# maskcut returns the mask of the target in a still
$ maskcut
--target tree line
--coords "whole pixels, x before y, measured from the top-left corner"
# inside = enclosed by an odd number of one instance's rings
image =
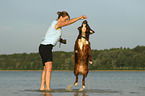
[[[89,69],[92,70],[141,70],[145,69],[145,46],[136,46],[136,47],[132,49],[128,48],[115,48],[100,50],[92,50],[92,57],[93,63],[91,66],[89,63]],[[18,54],[4,55],[0,55],[0,70],[42,70],[43,68],[42,62],[39,53],[29,53],[31,54],[24,53]],[[72,57],[74,53],[73,52],[69,52],[58,51],[54,52],[53,53],[53,70],[73,70],[74,68],[74,62]]]

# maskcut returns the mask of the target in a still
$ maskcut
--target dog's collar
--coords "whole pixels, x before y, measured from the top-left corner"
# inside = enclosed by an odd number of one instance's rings
[[[80,37],[82,37],[88,41],[86,37],[82,36]]]

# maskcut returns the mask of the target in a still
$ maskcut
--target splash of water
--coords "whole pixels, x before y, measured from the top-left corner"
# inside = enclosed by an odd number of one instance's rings
[[[74,87],[74,85],[67,85],[65,90],[68,91],[72,91]]]

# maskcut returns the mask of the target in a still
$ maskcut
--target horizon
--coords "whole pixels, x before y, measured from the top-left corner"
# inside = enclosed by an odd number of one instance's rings
[[[132,48],[126,47],[128,48],[124,47],[116,48],[102,49],[91,49],[91,51],[97,50],[98,51],[104,51],[114,49],[123,49],[121,50],[130,49],[131,50],[139,46],[140,47],[145,47],[145,46],[143,46],[137,45],[136,47]],[[27,54],[36,53],[40,53],[38,52],[34,52],[28,53],[24,52],[22,53],[18,53],[6,54],[0,54],[1,55],[7,55],[20,54]],[[65,51],[61,50],[63,51],[56,51],[58,50],[52,52],[67,52],[65,53],[70,52],[75,52],[73,51]]]

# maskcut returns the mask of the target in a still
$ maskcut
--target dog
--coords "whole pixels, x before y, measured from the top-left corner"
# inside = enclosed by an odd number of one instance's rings
[[[83,21],[81,26],[79,28],[78,26],[79,34],[75,43],[74,50],[74,73],[76,77],[76,80],[74,84],[76,87],[78,84],[78,75],[83,75],[82,83],[82,87],[83,88],[79,89],[79,91],[83,91],[85,88],[85,79],[89,71],[88,67],[88,63],[92,64],[91,51],[91,49],[89,39],[89,35],[95,33],[89,26],[87,20]]]

